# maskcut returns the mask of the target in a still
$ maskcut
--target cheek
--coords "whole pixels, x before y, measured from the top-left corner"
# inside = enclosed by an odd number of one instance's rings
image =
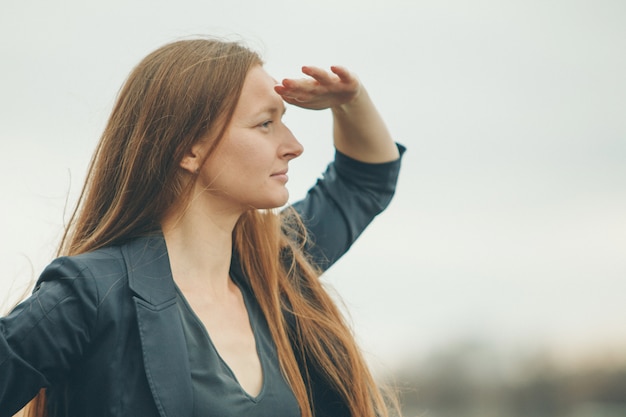
[[[230,152],[220,153],[211,161],[211,165],[207,171],[204,180],[212,189],[228,193],[251,192],[255,189],[249,187],[253,186],[259,189],[259,183],[264,175],[263,168],[254,154],[254,150],[245,151],[241,150],[240,152]]]
[[[246,172],[253,173],[257,175],[263,175],[266,171],[270,170],[273,162],[273,156],[267,146],[260,140],[247,140],[238,143],[230,149],[227,158],[230,166],[242,173]]]
[[[259,144],[263,142],[253,134],[254,132],[236,130],[224,138],[223,142],[216,151],[216,157],[233,166],[244,166],[254,161],[254,156],[259,154],[260,149]]]
[[[211,172],[228,178],[228,182],[232,184],[241,183],[259,182],[268,176],[273,168],[275,156],[275,152],[267,138],[259,134],[253,130],[233,128],[223,140],[219,147],[216,149],[209,162],[213,164]]]

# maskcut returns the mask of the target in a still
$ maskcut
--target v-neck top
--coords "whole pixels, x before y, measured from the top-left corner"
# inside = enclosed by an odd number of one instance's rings
[[[291,417],[300,417],[300,411],[296,398],[281,372],[275,345],[271,337],[268,325],[257,301],[246,285],[240,285],[256,344],[257,353],[259,357],[263,374],[263,381],[261,390],[257,396],[252,396],[243,389],[232,370],[219,354],[213,343],[205,327],[186,300],[181,291],[177,287],[177,301],[189,355],[193,395],[193,417],[268,417],[272,416]]]

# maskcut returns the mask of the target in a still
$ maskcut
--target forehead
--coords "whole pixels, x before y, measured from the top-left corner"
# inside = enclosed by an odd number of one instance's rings
[[[284,109],[284,104],[280,95],[274,91],[274,86],[278,83],[265,70],[262,66],[255,66],[247,73],[238,103],[236,107],[235,113],[245,113],[260,112],[268,108],[273,107],[280,110]]]

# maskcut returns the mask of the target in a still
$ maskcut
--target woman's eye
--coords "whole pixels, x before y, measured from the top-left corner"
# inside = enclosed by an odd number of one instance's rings
[[[274,121],[269,120],[264,122],[260,125],[260,126],[264,128],[269,128],[270,126],[273,122]]]

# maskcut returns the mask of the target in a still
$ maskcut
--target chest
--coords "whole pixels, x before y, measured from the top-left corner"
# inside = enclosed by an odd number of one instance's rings
[[[268,415],[299,416],[299,408],[291,389],[286,382],[281,371],[275,346],[270,335],[269,329],[257,303],[249,297],[242,297],[240,308],[217,310],[211,306],[205,306],[196,310],[186,298],[179,294],[178,302],[189,354],[191,376],[194,395],[194,416],[237,416],[241,415],[254,416]]]
[[[200,294],[185,294],[186,310],[198,327],[204,327],[204,336],[218,356],[231,371],[245,392],[253,396],[258,395],[262,387],[263,373],[251,317],[241,291],[237,288],[235,292],[228,299],[215,302],[206,299]]]

